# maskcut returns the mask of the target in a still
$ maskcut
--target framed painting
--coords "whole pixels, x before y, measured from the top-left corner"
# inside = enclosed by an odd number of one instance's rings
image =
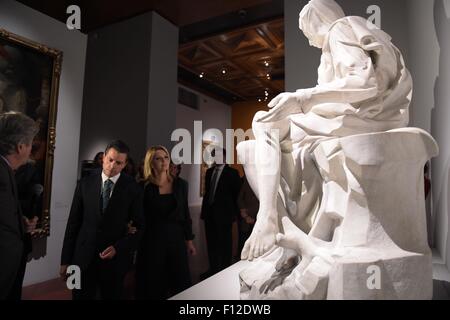
[[[39,218],[37,229],[33,236],[37,238],[48,236],[50,228],[50,207],[52,176],[54,157],[58,92],[62,60],[62,52],[9,32],[0,28],[0,113],[12,111],[21,112],[34,119],[39,124],[39,131],[33,142],[32,151],[30,161],[16,171],[16,177],[19,193],[19,198],[24,216],[31,218],[35,216]]]

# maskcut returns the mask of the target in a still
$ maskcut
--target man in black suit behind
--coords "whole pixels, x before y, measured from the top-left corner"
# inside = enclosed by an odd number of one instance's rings
[[[208,255],[210,267],[209,273],[214,274],[226,268],[231,264],[232,254],[232,225],[236,220],[239,210],[237,202],[238,195],[240,190],[241,182],[238,172],[224,163],[226,155],[225,149],[219,148],[215,148],[210,155],[215,159],[215,165],[207,170],[205,177],[205,193],[203,199],[201,213],[201,217],[204,221]]]
[[[18,192],[13,171],[17,169],[28,161],[31,152],[33,139],[38,131],[38,126],[32,119],[20,113],[9,112],[0,115],[0,262],[0,300],[21,300],[21,294],[22,284],[25,272],[26,262],[28,252],[25,240],[25,234],[33,231],[36,225],[37,220],[30,221],[22,215],[18,196]]]
[[[121,172],[126,165],[130,149],[121,141],[114,141],[106,147],[102,170],[81,179],[78,184],[75,193],[67,225],[62,252],[60,273],[63,278],[67,278],[67,266],[76,265],[81,269],[81,289],[73,289],[73,300],[95,299],[99,288],[101,299],[121,299],[124,279],[132,258],[132,254],[137,247],[144,225],[142,190],[133,178]],[[131,220],[136,231],[132,233],[128,232],[128,224]]]

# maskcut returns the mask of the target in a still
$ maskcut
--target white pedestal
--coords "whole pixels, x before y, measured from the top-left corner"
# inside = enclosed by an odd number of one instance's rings
[[[235,264],[213,276],[178,294],[168,300],[240,300],[240,291],[239,274],[244,268],[248,267],[249,263],[248,261],[240,261]]]

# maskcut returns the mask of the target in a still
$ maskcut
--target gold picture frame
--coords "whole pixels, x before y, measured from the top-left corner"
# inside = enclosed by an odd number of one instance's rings
[[[39,132],[33,142],[32,161],[17,170],[16,177],[23,214],[30,217],[35,215],[39,217],[38,226],[33,236],[37,238],[49,236],[50,232],[50,207],[56,131],[57,105],[63,53],[57,50],[15,34],[0,28],[0,81],[4,81],[0,87],[0,112],[17,111],[25,113],[39,124]]]

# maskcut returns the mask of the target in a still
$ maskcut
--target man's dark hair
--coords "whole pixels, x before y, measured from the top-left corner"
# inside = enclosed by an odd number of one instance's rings
[[[116,150],[117,152],[121,153],[126,154],[128,161],[130,151],[129,146],[128,148],[127,144],[120,140],[114,140],[108,144],[105,150],[105,156],[107,153],[111,148]]]
[[[102,151],[100,152],[98,152],[95,156],[93,160],[94,162],[98,162],[98,161],[100,157],[100,156],[104,155],[104,152]]]

